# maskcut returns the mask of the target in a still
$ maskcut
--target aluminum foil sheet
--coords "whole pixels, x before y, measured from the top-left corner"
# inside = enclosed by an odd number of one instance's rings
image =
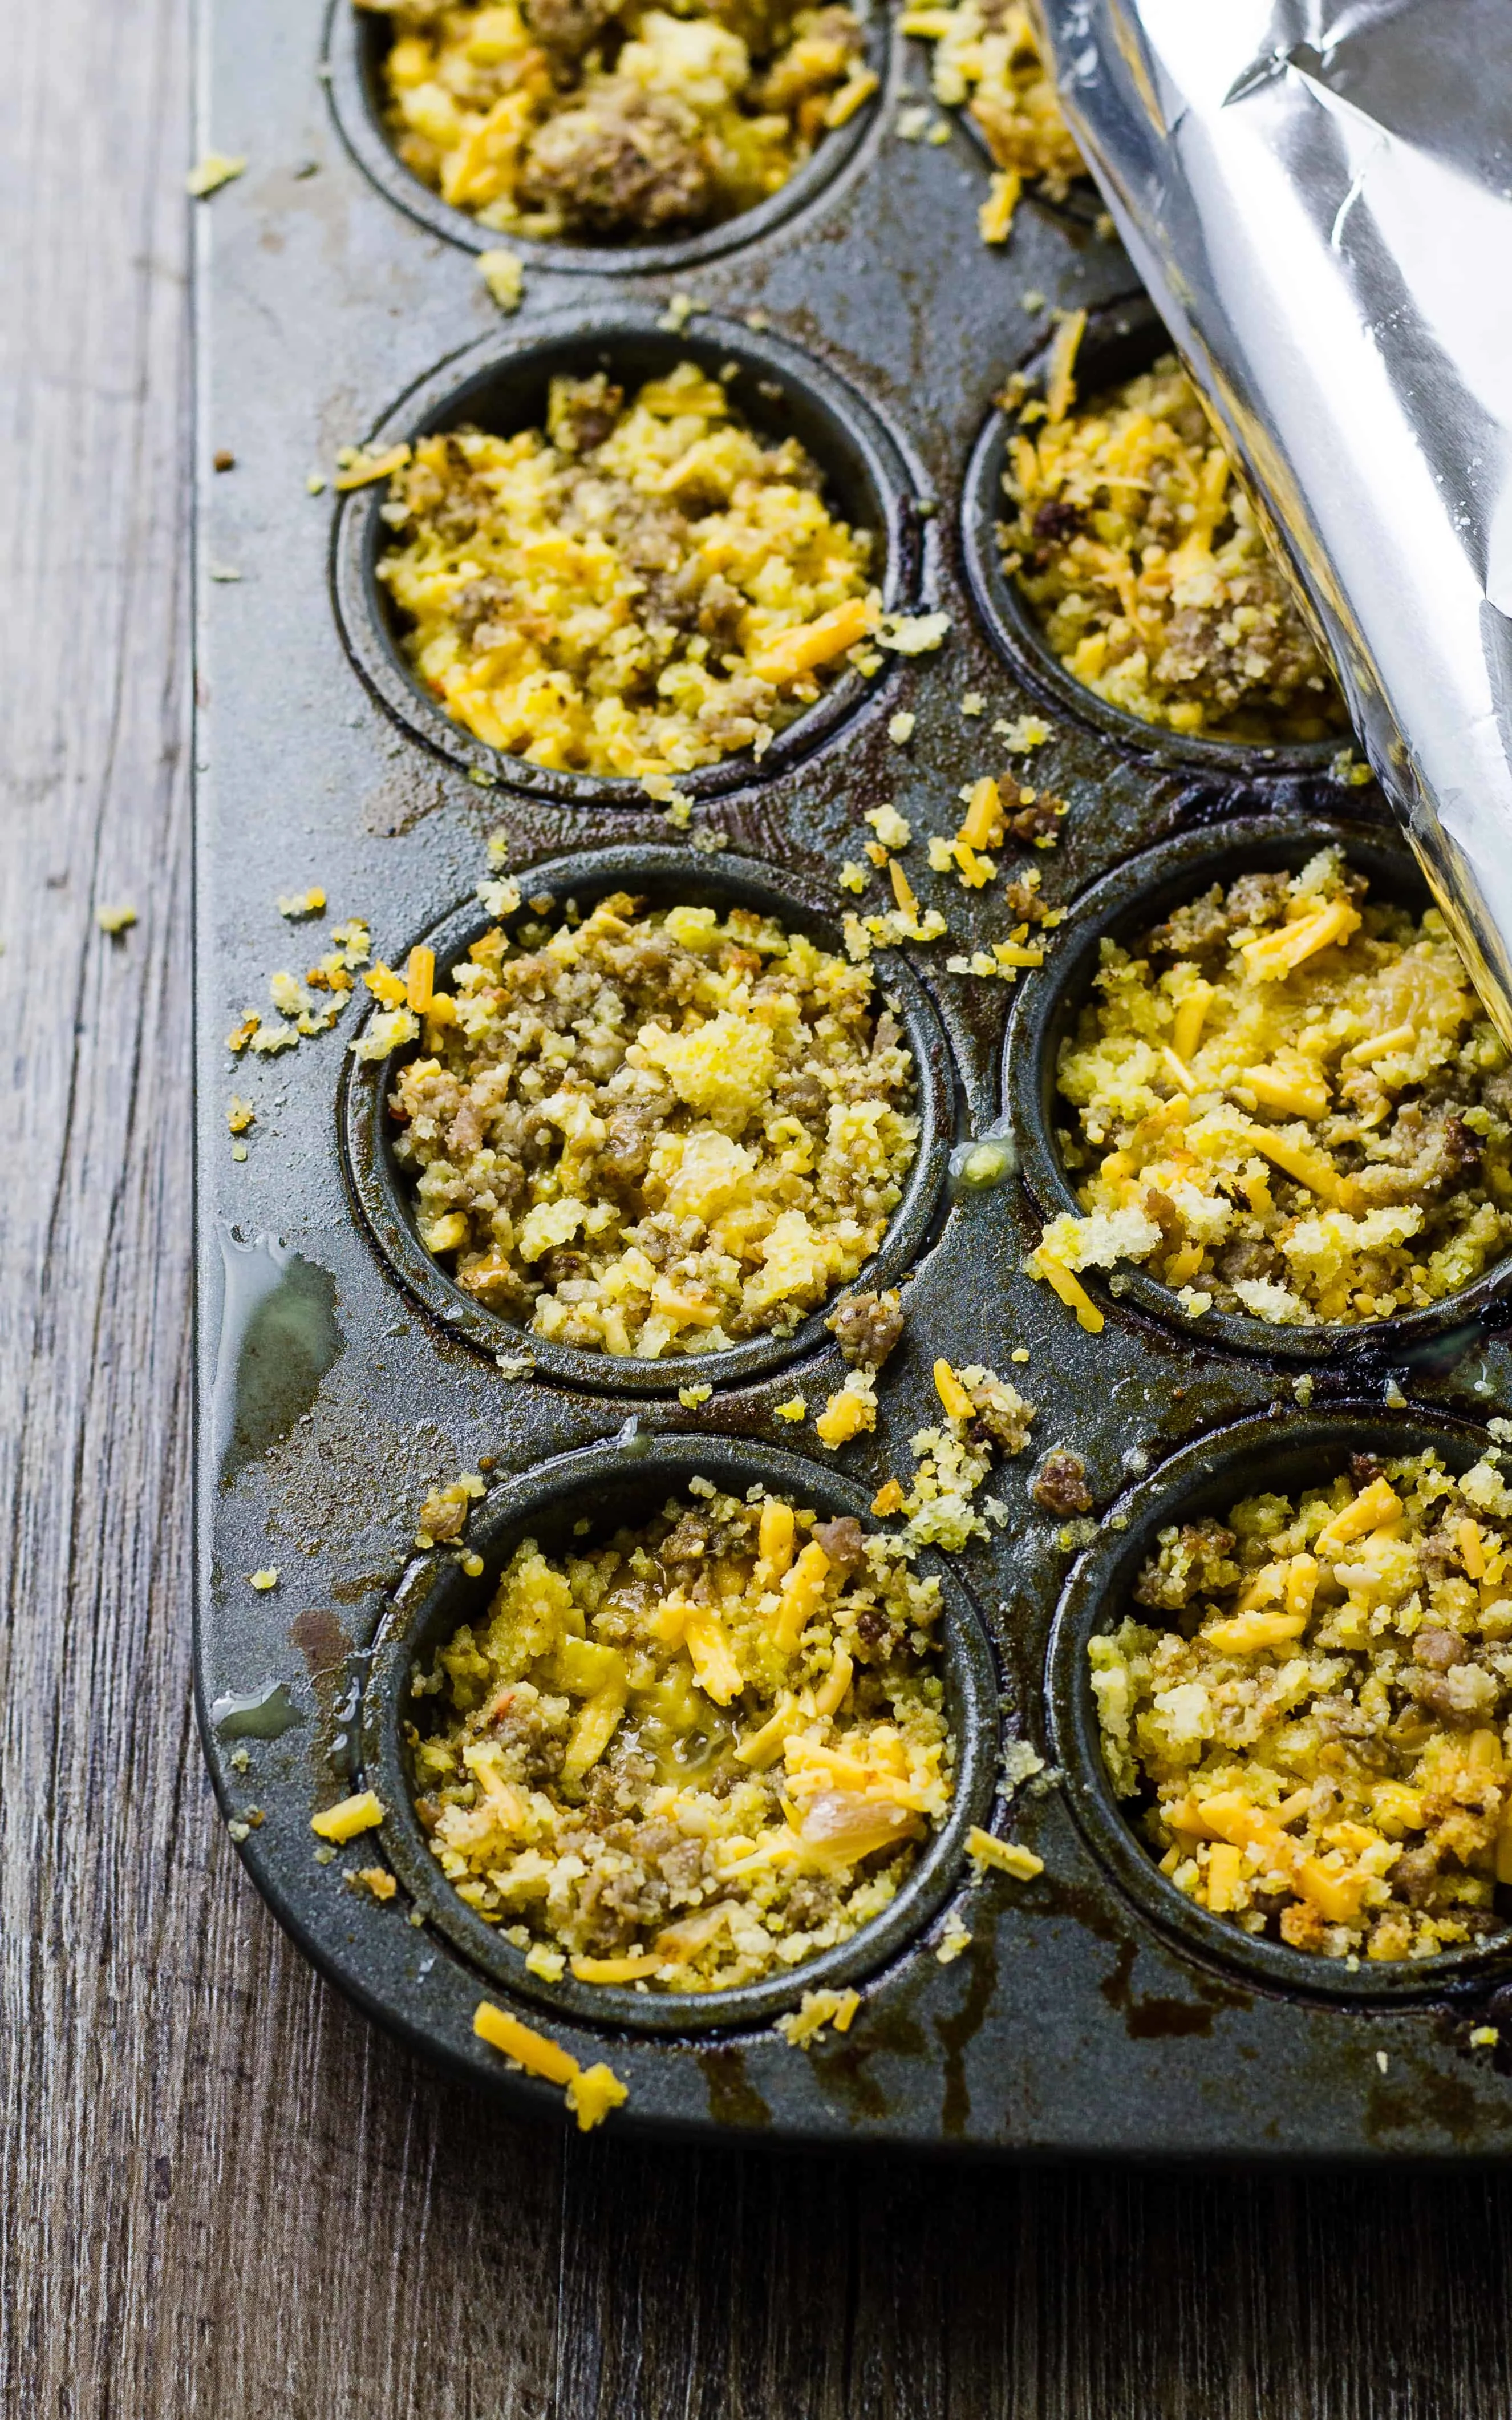
[[[1337,665],[1357,731],[1504,1035],[1512,1042],[1512,8],[1507,0],[1037,0],[1066,113],[1133,258],[1288,546]]]

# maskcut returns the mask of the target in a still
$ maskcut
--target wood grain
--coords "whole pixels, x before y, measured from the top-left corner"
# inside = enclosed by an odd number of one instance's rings
[[[1175,2180],[1091,2171],[1054,2174],[644,2148],[525,2127],[418,2068],[314,1981],[241,1879],[211,1812],[190,1714],[186,205],[188,35],[180,0],[53,0],[41,10],[8,0],[0,126],[8,240],[0,256],[0,549],[5,597],[0,988],[13,1109],[1,1207],[0,2019],[7,2118],[0,2143],[0,2409],[23,2420],[1490,2420],[1512,2411],[1512,2195],[1502,2178]],[[117,943],[95,929],[94,908],[128,899],[140,922]]]

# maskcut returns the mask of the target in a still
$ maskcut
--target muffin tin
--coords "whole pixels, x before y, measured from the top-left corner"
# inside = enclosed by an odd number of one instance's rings
[[[1063,1195],[1048,1109],[1047,1059],[1097,935],[1228,859],[1282,863],[1336,832],[1393,883],[1415,879],[1373,799],[1330,779],[1331,752],[1170,742],[1065,689],[993,571],[998,391],[1047,341],[1040,297],[1093,313],[1092,349],[1153,341],[1127,259],[1076,212],[1024,202],[1006,248],[978,242],[986,172],[974,136],[901,140],[899,106],[928,96],[928,54],[873,23],[882,93],[762,212],[656,252],[528,246],[524,307],[503,320],[477,275],[482,233],[397,168],[372,115],[371,27],[335,8],[325,39],[295,0],[218,0],[202,33],[203,147],[247,154],[248,169],[198,215],[196,923],[199,1237],[198,1700],[214,1788],[252,1878],[321,1970],[383,2024],[454,2068],[546,2111],[562,2102],[473,2038],[471,2010],[486,1995],[624,2078],[631,2097],[610,2123],[805,2139],[1178,2157],[1494,2154],[1512,2145],[1504,2054],[1470,2037],[1512,2009],[1512,1947],[1366,1974],[1256,1943],[1179,1899],[1109,1800],[1086,1691],[1085,1647],[1153,1528],[1272,1467],[1302,1471],[1396,1436],[1466,1456],[1508,1398],[1504,1271],[1434,1315],[1326,1337],[1181,1319],[1158,1285],[1131,1271],[1095,1338],[1022,1264]],[[732,1995],[659,1996],[545,1982],[453,1897],[423,1844],[404,1793],[402,1711],[413,1654],[483,1600],[513,1543],[648,1509],[694,1472],[858,1513],[938,1414],[931,1366],[987,1361],[1038,1406],[1031,1450],[987,1482],[1009,1514],[994,1540],[940,1559],[948,1681],[964,1753],[954,1809],[886,1917],[814,1964]],[[845,910],[891,905],[880,879],[858,903],[836,887],[886,799],[913,824],[903,867],[950,938],[876,961],[915,1051],[926,1133],[876,1274],[905,1284],[906,1337],[881,1376],[877,1432],[826,1454],[811,1421],[843,1368],[822,1321],[722,1356],[647,1367],[553,1349],[466,1300],[420,1247],[387,1156],[381,1068],[348,1055],[364,1006],[276,1058],[228,1057],[224,1039],[280,968],[301,974],[325,947],[318,925],[283,921],[274,897],[323,887],[332,917],[364,916],[388,964],[427,939],[443,967],[481,929],[486,835],[503,830],[525,891],[584,903],[606,888],[763,906],[832,939]],[[876,529],[889,602],[951,617],[944,647],[838,687],[766,753],[692,778],[693,823],[679,832],[634,785],[547,774],[500,757],[437,715],[409,678],[374,588],[379,492],[309,493],[342,447],[477,415],[503,427],[533,415],[553,366],[650,365],[685,353],[734,374],[749,413],[805,438],[850,510]],[[1044,710],[1055,737],[1012,769],[1069,803],[1057,847],[1000,853],[1072,911],[1020,989],[948,972],[946,957],[1007,936],[1000,881],[975,894],[926,870],[924,837],[956,830],[963,784],[1011,767],[994,721]],[[467,1535],[485,1575],[413,1544],[424,1497],[465,1470],[488,1481]],[[1038,1457],[1056,1445],[1082,1455],[1097,1509],[1080,1528],[1040,1510],[1028,1491]],[[863,1993],[850,2032],[791,2048],[772,2020],[834,1979]],[[370,1785],[389,1808],[383,1827],[318,1863],[311,1813]],[[986,1822],[1044,1858],[1037,1880],[974,1879],[963,1836]],[[1021,1167],[986,1190],[953,1182],[965,1143],[1008,1125]],[[1002,1758],[1023,1740],[1050,1770],[1011,1792]],[[225,1123],[233,1093],[256,1105],[239,1162]],[[344,1879],[379,1862],[397,1882],[382,1904]],[[810,1413],[794,1428],[775,1409],[797,1390]]]

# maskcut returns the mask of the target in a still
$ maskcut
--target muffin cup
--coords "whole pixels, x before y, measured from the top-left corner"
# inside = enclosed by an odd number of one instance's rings
[[[998,1750],[997,1678],[983,1627],[959,1578],[931,1555],[918,1567],[941,1578],[940,1652],[948,1714],[958,1750],[950,1809],[884,1913],[836,1947],[733,1990],[682,1993],[544,1980],[527,1968],[524,1952],[474,1913],[445,1880],[414,1811],[405,1730],[412,1707],[410,1673],[467,1619],[483,1613],[511,1552],[528,1536],[550,1554],[570,1546],[585,1511],[600,1543],[620,1524],[641,1524],[694,1477],[706,1476],[725,1492],[743,1496],[757,1481],[826,1515],[852,1514],[872,1528],[868,1493],[836,1471],[771,1448],[713,1435],[701,1438],[656,1437],[636,1457],[609,1443],[567,1454],[494,1490],[469,1525],[468,1544],[486,1562],[483,1575],[470,1580],[453,1557],[432,1553],[412,1565],[377,1632],[363,1710],[363,1776],[387,1808],[382,1829],[384,1851],[414,1904],[487,1979],[570,2017],[664,2035],[763,2024],[812,1989],[859,1980],[904,1953],[961,1881],[966,1832],[989,1818]]]
[[[1133,1586],[1162,1528],[1174,1522],[1225,1513],[1235,1501],[1260,1489],[1292,1494],[1333,1479],[1354,1450],[1396,1458],[1436,1449],[1458,1474],[1484,1453],[1487,1437],[1467,1420],[1343,1403],[1322,1417],[1286,1412],[1220,1429],[1177,1453],[1102,1516],[1101,1536],[1073,1565],[1058,1602],[1047,1656],[1046,1687],[1055,1759],[1066,1773],[1069,1805],[1091,1852],[1143,1916],[1187,1948],[1211,1962],[1236,1968],[1268,1990],[1381,2007],[1431,1997],[1449,1985],[1484,1978],[1512,1959],[1512,1930],[1482,1945],[1423,1959],[1338,1961],[1252,1935],[1195,1903],[1176,1888],[1137,1837],[1107,1775],[1088,1668],[1088,1641],[1113,1629],[1131,1612],[1149,1619],[1133,1602]]]
[[[1409,849],[1388,826],[1332,818],[1244,815],[1175,838],[1131,859],[1091,887],[1075,905],[1044,968],[1026,978],[1014,1003],[1004,1061],[1003,1103],[1020,1140],[1025,1181],[1047,1220],[1063,1212],[1083,1215],[1056,1135],[1073,1114],[1056,1088],[1059,1051],[1091,993],[1103,938],[1127,944],[1185,901],[1250,871],[1298,871],[1318,850],[1338,844],[1368,877],[1372,892],[1421,911],[1432,902]],[[1359,1324],[1290,1326],[1213,1310],[1194,1320],[1172,1291],[1136,1264],[1081,1273],[1089,1289],[1181,1331],[1212,1349],[1304,1363],[1335,1359],[1375,1367],[1448,1367],[1482,1342],[1512,1283],[1512,1260],[1503,1260],[1465,1288],[1427,1308]]]
[[[1280,775],[1322,774],[1350,740],[1348,732],[1314,742],[1268,742],[1182,735],[1111,705],[1070,674],[1051,650],[1046,635],[1014,578],[1004,570],[997,529],[1011,510],[1003,488],[1013,422],[1010,414],[995,407],[979,436],[965,471],[961,507],[961,544],[969,587],[987,633],[1014,672],[1056,712],[1070,713],[1131,751],[1173,768],[1198,768],[1218,779],[1263,780]],[[1174,349],[1171,337],[1146,297],[1139,292],[1091,314],[1075,359],[1077,395],[1088,399],[1139,374]],[[1031,386],[1044,378],[1052,348],[1045,343],[1019,365]]]
[[[829,1344],[825,1319],[842,1292],[896,1284],[914,1268],[940,1217],[955,1123],[955,1089],[949,1047],[927,992],[896,953],[883,953],[874,960],[879,996],[894,1000],[914,1062],[915,1101],[921,1130],[899,1204],[878,1252],[857,1276],[786,1337],[760,1335],[721,1352],[672,1355],[656,1359],[597,1353],[547,1340],[467,1295],[419,1240],[410,1185],[395,1160],[387,1103],[399,1068],[415,1046],[380,1062],[347,1060],[339,1111],[348,1180],[377,1248],[399,1281],[434,1315],[477,1348],[506,1360],[528,1355],[540,1372],[586,1389],[663,1395],[702,1382],[717,1388],[761,1378]],[[725,854],[714,859],[673,847],[643,845],[586,851],[530,868],[524,878],[530,894],[585,905],[624,889],[659,908],[676,904],[749,908],[802,931],[839,954],[844,947],[838,930],[808,888],[779,886],[763,866]],[[421,939],[435,951],[438,976],[444,976],[497,920],[473,900]]]
[[[325,65],[328,92],[341,135],[363,171],[392,204],[437,236],[475,253],[504,245],[542,271],[627,276],[690,269],[758,240],[817,200],[856,154],[883,104],[890,63],[890,28],[885,13],[865,0],[851,0],[863,23],[866,65],[878,74],[882,84],[841,128],[828,132],[776,194],[735,216],[687,234],[641,242],[609,240],[596,243],[530,238],[485,227],[473,215],[449,204],[399,159],[384,123],[381,70],[393,32],[378,13],[360,10],[348,0],[332,0],[326,25]]]
[[[797,437],[824,473],[826,499],[842,520],[874,534],[873,579],[887,611],[902,610],[916,597],[923,527],[902,451],[869,404],[819,363],[780,338],[706,312],[673,330],[653,305],[626,302],[544,315],[517,330],[490,335],[444,363],[399,401],[370,435],[374,450],[471,424],[499,434],[544,425],[550,379],[610,368],[630,388],[689,359],[713,377],[735,364],[727,390],[748,423],[770,442]],[[640,779],[559,770],[487,746],[452,718],[422,686],[402,649],[401,622],[376,573],[389,535],[379,514],[387,488],[381,481],[346,495],[332,533],[332,582],[343,636],[355,665],[387,709],[442,756],[523,793],[570,806],[647,808],[650,801]],[[814,752],[865,706],[873,709],[890,684],[886,671],[869,680],[846,667],[814,704],[776,736],[759,760],[748,749],[673,778],[684,795],[701,799],[764,783]]]

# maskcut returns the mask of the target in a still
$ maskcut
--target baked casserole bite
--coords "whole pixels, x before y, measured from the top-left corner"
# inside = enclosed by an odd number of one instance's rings
[[[545,767],[659,783],[743,750],[758,755],[830,685],[876,624],[881,602],[871,584],[872,537],[832,516],[817,465],[795,438],[767,445],[733,410],[726,382],[685,360],[629,396],[604,373],[551,380],[547,426],[503,437],[469,427],[419,440],[380,509],[393,538],[377,564],[417,679],[449,715],[488,746]]]
[[[476,1914],[503,1930],[541,1977],[683,1991],[728,1988],[800,1962],[841,1942],[885,1910],[950,1804],[955,1753],[938,1666],[939,1582],[912,1574],[901,1542],[755,1491],[746,1502],[697,1479],[641,1528],[621,1528],[608,1544],[551,1557],[527,1539],[510,1559],[484,1620],[462,1626],[412,1683],[414,1700],[437,1699],[429,1727],[410,1738],[417,1811],[443,1872]]]
[[[1324,848],[1297,874],[1252,872],[1188,901],[1128,949],[1104,939],[1094,995],[1060,1051],[1057,1084],[1076,1123],[1059,1140],[1083,1210],[1052,1220],[1030,1268],[1079,1271],[1135,1262],[1174,1289],[1193,1316],[1216,1309],[1282,1326],[1350,1325],[1427,1308],[1470,1284],[1512,1244],[1512,1073],[1437,908],[1413,911],[1375,898],[1338,847]]]
[[[1393,1461],[1355,1453],[1346,1475],[1297,1496],[1257,1493],[1225,1514],[1165,1528],[1133,1591],[1139,1611],[1088,1646],[1103,1755],[1116,1792],[1146,1803],[1138,1823],[1162,1869],[1187,1897],[1242,1930],[1332,1958],[1422,1959],[1501,1930],[1494,1891],[1512,1880],[1512,1771],[1506,1759],[1512,1699],[1512,1499],[1494,1450],[1457,1480],[1434,1451]]]
[[[662,8],[625,0],[362,0],[393,22],[393,39],[381,63],[386,125],[399,159],[446,201],[491,229],[540,239],[629,240],[690,231],[740,215],[781,189],[830,129],[844,123],[876,88],[857,15],[845,5],[801,8],[745,0]]]
[[[878,1250],[918,1142],[911,1055],[870,970],[748,909],[682,906],[652,910],[617,892],[585,917],[486,931],[410,1028],[421,1052],[402,1066],[391,1096],[398,1166],[413,1182],[420,1239],[465,1292],[547,1339],[586,1350],[645,1357],[718,1351],[761,1334],[788,1335]]]
[[[1271,744],[1316,741],[1348,735],[1348,718],[1336,684],[1257,519],[1252,498],[1211,425],[1198,392],[1173,356],[1081,408],[1030,405],[1019,412],[1003,485],[1012,511],[999,531],[1005,570],[1020,588],[1061,668],[1096,696],[1146,722],[1185,735]]]

